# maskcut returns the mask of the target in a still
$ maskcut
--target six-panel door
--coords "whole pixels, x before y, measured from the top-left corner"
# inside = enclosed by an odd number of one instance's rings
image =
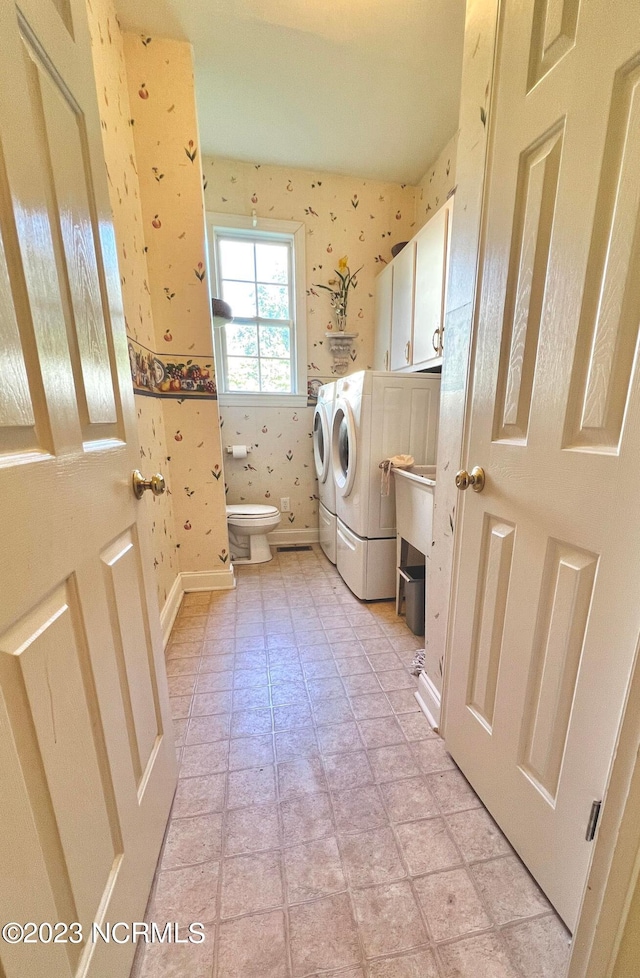
[[[131,490],[131,473],[137,462],[135,418],[84,0],[24,0],[19,11],[11,2],[0,5],[0,340],[3,355],[0,394],[0,498],[2,502],[3,559],[0,568],[0,921],[81,923],[84,935],[81,943],[0,944],[0,973],[6,978],[85,975],[89,978],[126,978],[135,946],[90,942],[90,925],[142,919],[175,784],[175,758],[156,602],[146,577],[145,526],[138,526],[141,509]]]
[[[475,355],[467,423],[465,468],[481,465],[488,475],[485,492],[460,495],[461,523],[446,695],[445,737],[452,754],[568,925],[575,926],[593,846],[584,838],[592,803],[604,795],[640,631],[640,522],[637,517],[640,476],[640,391],[637,356],[640,307],[640,21],[636,5],[600,0],[527,0],[502,5],[477,294]]]

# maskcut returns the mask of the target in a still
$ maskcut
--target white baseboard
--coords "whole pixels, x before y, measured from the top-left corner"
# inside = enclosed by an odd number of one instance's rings
[[[437,731],[440,723],[441,701],[441,696],[435,685],[430,679],[425,672],[420,674],[418,682],[418,688],[415,695],[419,705],[433,729]]]
[[[235,588],[235,578],[232,567],[226,567],[220,570],[216,570],[197,572],[183,572],[181,575],[183,592],[218,590],[226,590]]]
[[[163,643],[163,648],[166,648],[174,622],[180,607],[184,593],[181,580],[181,574],[178,574],[175,579],[160,613],[160,618]]]
[[[184,572],[177,575],[171,588],[160,614],[161,627],[163,640],[163,648],[167,645],[174,622],[180,608],[183,596],[186,592],[200,591],[227,590],[235,588],[235,577],[231,566],[224,569],[198,572]]]
[[[269,544],[273,546],[290,546],[314,544],[319,542],[319,532],[318,528],[307,528],[303,529],[289,528],[285,528],[272,531],[267,537]]]

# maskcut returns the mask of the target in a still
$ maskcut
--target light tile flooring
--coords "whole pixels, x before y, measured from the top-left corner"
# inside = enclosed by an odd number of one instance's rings
[[[236,592],[187,594],[168,648],[168,674],[181,763],[179,785],[148,911],[150,921],[206,922],[204,945],[150,945],[139,955],[133,972],[140,978],[423,978],[562,978],[568,957],[570,937],[423,717],[413,696],[416,681],[407,668],[420,642],[395,615],[393,602],[362,604],[352,595],[318,548],[310,552],[279,554],[268,565],[238,567]]]

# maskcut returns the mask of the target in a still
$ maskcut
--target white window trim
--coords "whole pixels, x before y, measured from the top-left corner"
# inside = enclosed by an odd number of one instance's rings
[[[208,265],[211,294],[217,296],[214,232],[214,228],[227,228],[289,235],[293,236],[294,271],[295,287],[294,291],[295,315],[295,393],[285,394],[252,393],[248,392],[233,393],[217,392],[220,405],[267,407],[302,407],[307,405],[307,331],[306,308],[306,268],[305,249],[306,229],[304,223],[291,221],[261,218],[255,219],[251,216],[222,214],[207,211]],[[221,364],[223,355],[220,330],[214,327],[214,349],[217,364]]]

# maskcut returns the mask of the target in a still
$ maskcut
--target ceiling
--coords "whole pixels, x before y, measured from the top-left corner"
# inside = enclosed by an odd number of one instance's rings
[[[465,0],[115,0],[123,29],[191,41],[194,51],[196,87],[202,153],[249,161],[324,170],[403,183],[417,183],[457,127],[465,6]]]

